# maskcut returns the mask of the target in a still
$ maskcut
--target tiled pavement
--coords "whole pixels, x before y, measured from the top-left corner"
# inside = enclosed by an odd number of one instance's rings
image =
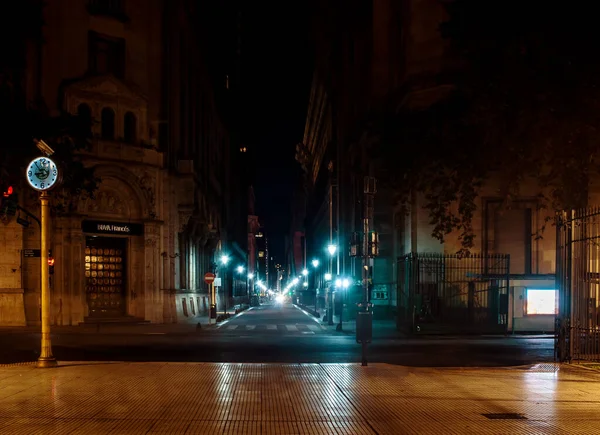
[[[491,369],[420,369],[378,364],[367,367],[345,364],[306,365],[175,363],[69,363],[54,369],[37,369],[31,366],[0,367],[0,434],[179,434],[306,434],[510,434],[596,434],[600,433],[600,374],[591,370],[545,365],[533,368]]]

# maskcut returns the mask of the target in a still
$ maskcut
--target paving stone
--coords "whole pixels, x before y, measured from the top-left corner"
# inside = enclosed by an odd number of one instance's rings
[[[58,369],[40,369],[22,365],[0,367],[0,434],[7,434],[213,434],[470,434],[538,434],[597,433],[600,426],[600,373],[567,365],[541,371],[535,368],[487,369],[478,368],[456,369],[412,368],[380,364],[364,367],[352,364],[101,363],[61,363]]]

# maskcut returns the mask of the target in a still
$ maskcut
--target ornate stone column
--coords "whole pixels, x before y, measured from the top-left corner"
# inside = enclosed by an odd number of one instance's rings
[[[163,323],[163,306],[162,295],[160,289],[160,268],[161,264],[160,247],[160,224],[155,222],[149,222],[145,224],[145,250],[144,254],[145,260],[144,294],[145,314],[145,319],[152,322]]]
[[[61,217],[56,219],[52,241],[52,254],[55,259],[54,275],[51,276],[51,295],[52,307],[51,320],[54,325],[76,325],[83,321],[87,313],[86,298],[84,282],[84,258],[85,240],[81,226],[81,219],[77,217]]]

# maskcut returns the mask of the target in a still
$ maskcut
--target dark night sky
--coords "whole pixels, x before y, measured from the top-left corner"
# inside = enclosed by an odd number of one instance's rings
[[[257,213],[269,238],[271,255],[279,262],[283,262],[284,236],[288,231],[290,219],[290,205],[291,193],[300,173],[299,165],[294,161],[295,145],[302,141],[312,70],[312,60],[310,46],[308,42],[308,18],[305,5],[309,2],[285,2],[285,9],[274,10],[266,8],[244,12],[244,17],[242,78],[244,91],[243,102],[243,115],[245,119],[246,143],[255,150],[256,172],[255,192]]]

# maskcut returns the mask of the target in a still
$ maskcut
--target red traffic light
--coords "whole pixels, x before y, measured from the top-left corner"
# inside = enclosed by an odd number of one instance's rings
[[[12,186],[8,186],[6,190],[6,191],[3,192],[3,196],[7,198],[13,194],[13,188]]]
[[[50,266],[54,266],[55,262],[55,259],[53,257],[49,257],[48,260],[48,265]]]

